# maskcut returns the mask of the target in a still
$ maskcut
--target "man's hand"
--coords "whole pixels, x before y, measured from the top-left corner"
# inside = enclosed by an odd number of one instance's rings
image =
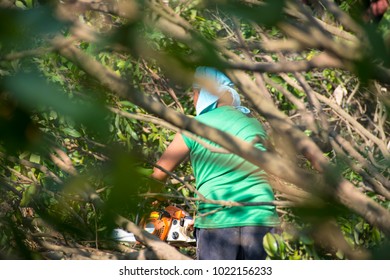
[[[194,229],[195,217],[190,221],[189,220],[188,225],[187,230],[190,231],[194,231]]]
[[[371,3],[370,7],[372,15],[376,17],[376,16],[380,16],[384,14],[387,10],[389,6],[389,4],[387,0],[378,0],[378,1]]]

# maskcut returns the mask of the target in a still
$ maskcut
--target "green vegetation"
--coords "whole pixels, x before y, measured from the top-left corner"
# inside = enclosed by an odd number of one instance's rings
[[[110,240],[112,228],[124,225],[117,215],[135,222],[136,216],[152,210],[153,198],[144,198],[149,186],[155,184],[148,177],[155,162],[178,131],[209,138],[224,148],[254,162],[267,171],[278,201],[282,227],[278,232],[265,237],[264,244],[270,259],[366,259],[389,258],[390,212],[390,124],[388,11],[380,22],[364,18],[365,10],[351,1],[305,1],[313,4],[304,5],[299,1],[199,1],[171,0],[168,6],[156,1],[106,1],[99,3],[83,1],[6,0],[0,4],[0,259],[96,259],[179,258],[179,253],[167,250],[165,255],[155,251],[149,240],[129,248]],[[194,70],[198,65],[209,65],[225,70],[238,87],[246,106],[252,109],[254,116],[266,126],[270,138],[268,152],[256,154],[255,158],[233,139],[211,135],[202,125],[183,115],[193,115],[191,84]],[[196,206],[189,198],[195,185],[187,162],[179,168],[165,186],[165,193],[172,196],[162,204],[175,203],[194,213]],[[181,248],[180,252],[192,257],[192,248]]]

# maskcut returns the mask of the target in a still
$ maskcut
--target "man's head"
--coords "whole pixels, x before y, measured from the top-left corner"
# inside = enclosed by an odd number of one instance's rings
[[[234,87],[233,82],[222,72],[214,68],[201,66],[196,69],[195,76],[195,80],[193,85],[194,97],[194,105],[196,109],[197,115],[210,111],[221,106],[233,106],[245,113],[250,113],[247,108],[240,106],[240,98]]]

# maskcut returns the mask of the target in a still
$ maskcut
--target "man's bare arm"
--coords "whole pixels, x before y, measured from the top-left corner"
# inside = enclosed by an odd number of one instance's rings
[[[172,141],[156,164],[160,166],[169,171],[173,171],[188,155],[190,151],[183,139],[181,134],[177,133]],[[159,169],[155,167],[151,176],[151,177],[160,181],[164,181],[169,177],[166,173]]]

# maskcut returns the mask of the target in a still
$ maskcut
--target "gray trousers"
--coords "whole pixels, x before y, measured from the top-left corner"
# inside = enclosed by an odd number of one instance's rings
[[[267,255],[263,247],[263,238],[267,232],[273,232],[274,228],[270,227],[256,226],[246,226],[242,227],[235,227],[211,229],[195,228],[195,235],[197,242],[197,259],[202,260],[264,260],[267,256]]]

